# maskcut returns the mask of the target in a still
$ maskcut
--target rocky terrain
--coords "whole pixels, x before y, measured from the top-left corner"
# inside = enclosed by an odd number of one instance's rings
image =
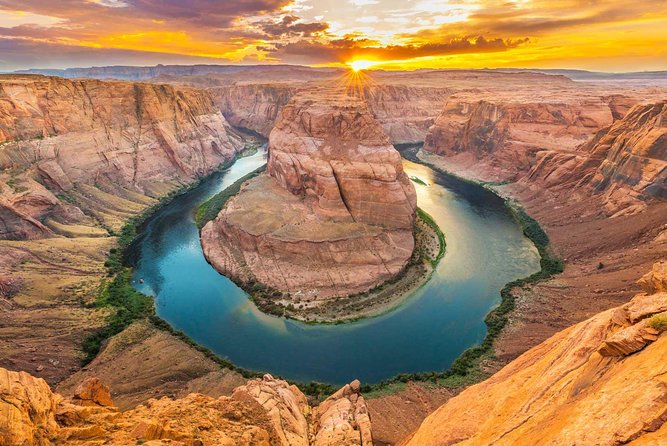
[[[92,308],[105,272],[104,264],[117,232],[127,219],[153,204],[168,192],[191,182],[233,158],[243,147],[242,138],[226,121],[209,96],[200,90],[163,85],[87,80],[72,81],[53,77],[8,75],[0,77],[0,260],[0,365],[39,374],[54,384],[80,368],[82,341],[89,333],[102,325],[108,311]]]
[[[636,213],[645,210],[648,202],[654,199],[663,200],[667,197],[667,102],[662,102],[635,106],[621,119],[598,132],[595,137],[577,149],[577,154],[564,155],[548,151],[540,153],[527,181],[542,181],[557,188],[590,186],[594,189],[596,194],[601,194],[607,211],[613,216]]]
[[[667,263],[660,262],[640,280],[643,291],[623,306],[608,310],[563,331],[522,355],[489,379],[462,392],[430,415],[404,445],[529,445],[540,444],[561,445],[584,444],[609,445],[627,444],[636,445],[658,445],[667,442],[667,389],[665,379],[667,369]]]
[[[46,382],[27,373],[0,369],[0,444],[30,446],[103,444],[123,446],[131,444],[200,446],[209,444],[236,446],[244,445],[317,446],[372,446],[371,427],[366,405],[359,391],[359,382],[355,381],[345,386],[314,408],[310,406],[302,392],[296,387],[269,375],[250,381],[234,390],[231,395],[217,398],[193,393],[178,399],[165,398],[151,399],[136,408],[122,412],[114,405],[109,388],[96,378],[89,378],[79,384],[69,399],[52,392]]]
[[[190,181],[213,170],[223,162],[231,159],[243,146],[241,139],[216,109],[208,95],[198,90],[176,88],[164,85],[101,82],[92,80],[72,81],[56,78],[20,76],[4,76],[0,81],[0,186],[0,239],[41,238],[52,232],[69,234],[100,235],[90,226],[101,226],[117,230],[124,218],[176,186]]]
[[[363,100],[330,92],[311,93],[294,97],[282,110],[280,117],[270,136],[267,172],[243,186],[240,193],[230,200],[218,217],[202,229],[202,243],[206,257],[218,270],[249,286],[257,282],[306,302],[362,292],[397,275],[406,266],[414,247],[413,228],[416,204],[414,187],[403,171],[400,157],[368,110]]]
[[[495,356],[481,364],[489,375],[560,331],[567,330],[526,355],[440,413],[451,414],[452,425],[435,415],[410,443],[436,434],[454,442],[451,432],[473,445],[479,439],[514,439],[512,419],[525,422],[515,430],[547,439],[554,431],[539,432],[525,414],[533,413],[536,421],[549,419],[551,413],[535,404],[550,403],[562,409],[554,429],[564,422],[574,426],[568,433],[585,444],[584,427],[598,422],[590,394],[604,395],[611,404],[596,413],[619,438],[639,444],[661,444],[660,431],[647,433],[662,420],[653,401],[642,400],[644,394],[663,403],[653,385],[660,377],[662,336],[635,353],[604,357],[597,348],[626,329],[644,339],[646,323],[624,320],[609,322],[608,309],[625,305],[636,292],[633,282],[667,253],[665,178],[665,85],[651,81],[574,82],[562,76],[474,71],[428,71],[416,73],[372,73],[363,93],[370,110],[392,143],[425,141],[424,161],[474,180],[493,182],[498,192],[520,203],[548,231],[553,251],[566,262],[565,272],[548,281],[515,290],[516,303],[509,322],[495,344]],[[185,419],[174,431],[191,432],[189,414],[175,410],[193,392],[208,395],[194,399],[216,403],[246,381],[175,336],[141,320],[109,340],[95,360],[81,370],[81,343],[88,333],[102,325],[108,310],[91,308],[105,270],[103,265],[115,239],[107,235],[165,193],[215,168],[244,146],[230,123],[267,136],[291,99],[314,85],[311,77],[286,71],[274,78],[248,71],[234,76],[181,73],[159,73],[166,85],[16,76],[0,76],[0,238],[20,240],[0,240],[0,366],[13,370],[25,370],[48,381],[70,399],[82,381],[97,376],[111,386],[114,403],[126,411],[159,396],[165,419]],[[413,382],[367,399],[375,444],[396,444],[417,427],[425,416],[463,389]],[[116,413],[120,424],[102,428],[122,444],[138,442],[126,431],[138,418],[155,420],[158,412],[142,409],[127,416]],[[495,395],[509,385],[517,389],[517,405],[505,400],[506,409],[478,396],[483,392]],[[551,375],[535,352],[577,367],[569,374],[558,366]],[[248,421],[242,432],[265,432],[277,442],[279,434],[262,421]],[[608,408],[641,406],[622,402],[640,400],[647,416]],[[271,176],[269,192],[296,199]],[[485,410],[497,417],[499,429],[469,420],[484,419]],[[534,393],[509,371],[534,386],[544,386],[545,393]],[[452,426],[457,419],[461,427],[442,434],[435,425]],[[337,73],[326,73],[326,85],[339,81]],[[313,215],[321,215],[320,203],[311,198]],[[582,349],[564,351],[559,341],[567,342]],[[637,372],[655,375],[631,375],[629,367],[638,365]],[[208,412],[204,418],[220,421],[218,413]],[[613,377],[626,378],[624,388]],[[285,123],[286,130],[301,121]],[[631,345],[643,343],[633,336]],[[219,425],[230,426],[226,417]]]

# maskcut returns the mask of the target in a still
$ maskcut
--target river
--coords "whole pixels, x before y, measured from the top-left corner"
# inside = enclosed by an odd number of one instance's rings
[[[440,370],[446,369],[465,349],[481,342],[486,334],[485,316],[500,300],[499,290],[508,282],[539,271],[539,256],[535,247],[524,235],[505,207],[502,199],[484,188],[435,171],[425,166],[404,159],[406,174],[422,179],[427,185],[415,184],[419,206],[432,216],[445,234],[447,249],[431,280],[398,308],[382,316],[342,325],[309,325],[261,313],[232,281],[221,275],[205,261],[193,216],[198,205],[266,162],[266,150],[260,150],[255,155],[239,159],[227,170],[213,174],[195,188],[177,197],[154,214],[140,229],[140,237],[133,245],[136,289],[155,297],[157,314],[198,343],[242,367],[300,381],[318,381],[338,385],[357,378],[366,383],[374,383],[401,373]]]

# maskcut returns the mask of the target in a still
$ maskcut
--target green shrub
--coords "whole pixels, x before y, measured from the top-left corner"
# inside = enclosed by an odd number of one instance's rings
[[[195,220],[199,229],[203,228],[205,224],[214,219],[215,219],[230,198],[238,193],[243,183],[252,178],[258,175],[267,168],[263,166],[244,176],[227,188],[214,196],[199,206],[195,214]]]
[[[663,313],[659,314],[653,316],[648,320],[647,325],[652,328],[660,332],[667,331],[667,314]]]

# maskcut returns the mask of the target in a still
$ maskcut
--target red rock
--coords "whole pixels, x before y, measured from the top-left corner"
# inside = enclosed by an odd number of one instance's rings
[[[243,283],[259,282],[292,295],[296,299],[325,299],[364,291],[395,276],[406,266],[414,247],[412,231],[416,201],[414,187],[403,171],[400,156],[392,146],[362,100],[321,93],[295,97],[282,111],[280,119],[271,134],[269,149],[268,175],[261,175],[244,186],[240,194],[230,200],[219,216],[202,229],[202,244],[206,258],[220,271]]]
[[[75,391],[74,401],[82,405],[97,405],[107,407],[114,405],[110,394],[110,388],[105,385],[97,378],[92,377],[87,379],[79,385]]]

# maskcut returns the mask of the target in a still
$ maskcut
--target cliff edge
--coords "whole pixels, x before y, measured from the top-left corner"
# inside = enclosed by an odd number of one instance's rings
[[[239,194],[231,199],[215,220],[208,223],[202,230],[202,243],[206,257],[219,271],[246,285],[263,284],[292,298],[318,300],[362,292],[397,275],[407,265],[414,248],[413,228],[416,205],[415,189],[403,171],[400,157],[362,100],[324,91],[316,91],[293,98],[282,110],[280,117],[270,136],[267,173],[246,183]]]

